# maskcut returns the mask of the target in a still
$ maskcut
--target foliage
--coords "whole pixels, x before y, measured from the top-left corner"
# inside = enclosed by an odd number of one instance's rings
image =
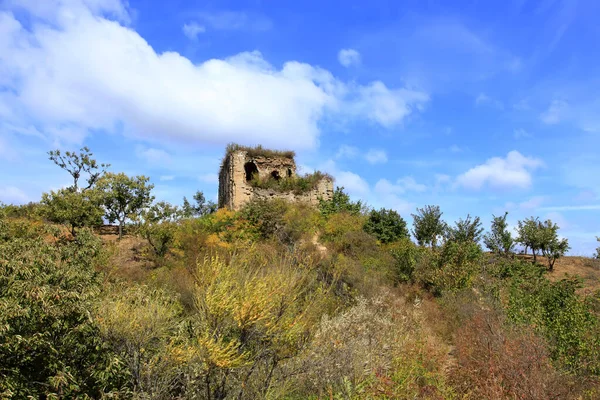
[[[411,306],[385,292],[371,299],[359,298],[354,306],[334,316],[323,318],[311,344],[299,357],[287,366],[290,371],[298,371],[292,382],[292,390],[298,394],[298,398],[309,398],[310,394],[322,398],[359,399],[422,398],[426,392],[433,398],[452,398],[452,390],[446,386],[441,367],[445,355],[441,346],[436,347],[426,339],[418,313],[412,310]]]
[[[558,365],[574,373],[585,374],[600,374],[600,321],[590,308],[590,304],[576,294],[576,290],[580,284],[574,279],[551,282],[542,275],[538,274],[527,268],[520,271],[516,270],[509,283],[508,294],[507,314],[510,320],[516,323],[527,324],[533,327],[548,340],[551,355]]]
[[[600,259],[600,248],[599,246],[596,250],[595,258],[598,259]],[[600,237],[597,237],[597,241],[599,241],[600,243]]]
[[[191,204],[186,197],[183,198],[182,215],[187,218],[196,217],[202,217],[202,216],[214,213],[217,209],[217,205],[212,201],[207,201],[202,191],[197,191],[193,197],[195,204]]]
[[[559,239],[558,232],[559,227],[550,220],[548,220],[543,223],[540,223],[539,228],[541,231],[541,253],[547,258],[549,266],[549,270],[552,271],[556,260],[564,255],[570,249],[567,238]]]
[[[265,178],[261,178],[255,174],[252,180],[249,182],[251,186],[263,189],[269,189],[284,193],[289,192],[296,194],[300,194],[308,192],[317,188],[318,184],[325,179],[334,180],[330,175],[319,171],[318,171],[301,176],[295,176],[280,178],[276,178],[269,176]]]
[[[176,222],[181,214],[180,209],[176,206],[174,206],[167,202],[157,202],[146,210],[142,212],[141,216],[143,221],[140,225],[139,232],[148,242],[152,248],[155,254],[159,257],[164,257],[167,253],[174,240],[176,232]]]
[[[24,204],[20,205],[8,204],[4,204],[0,201],[0,217],[13,218],[20,218],[39,219],[44,216],[44,207],[41,203],[31,202]]]
[[[146,207],[154,200],[151,191],[155,185],[148,184],[149,178],[143,176],[129,177],[123,173],[107,173],[98,183],[98,188],[104,193],[103,198],[103,202],[106,212],[106,217],[110,223],[119,222],[119,238],[122,238],[124,224],[126,220],[136,217]]]
[[[270,158],[281,157],[290,159],[294,159],[295,155],[295,151],[286,150],[282,151],[263,148],[261,145],[253,146],[245,146],[234,143],[229,143],[226,148],[226,157],[232,153],[238,151],[243,151],[247,152],[248,156],[253,157],[263,157]]]
[[[455,227],[447,227],[447,240],[451,241],[460,242],[466,242],[479,243],[481,239],[481,235],[484,229],[481,226],[481,222],[479,216],[472,219],[470,215],[467,215],[466,219],[461,219],[455,223]]]
[[[417,208],[417,214],[412,214],[414,220],[413,225],[413,233],[419,245],[427,245],[435,249],[439,237],[445,234],[447,225],[441,218],[443,213],[440,210],[439,206],[428,205],[423,208]]]
[[[495,254],[507,256],[513,252],[515,244],[511,233],[508,229],[508,225],[506,221],[508,213],[507,211],[503,216],[493,216],[491,231],[484,236],[483,240],[486,247]]]
[[[101,193],[94,189],[87,190],[83,192],[77,192],[70,189],[62,189],[55,192],[43,193],[41,203],[43,206],[42,213],[49,221],[70,226],[71,233],[76,236],[76,229],[101,225],[104,212],[101,205],[103,200]]]
[[[207,258],[199,262],[195,276],[196,293],[196,325],[192,333],[200,362],[198,374],[203,378],[203,392],[209,398],[224,398],[228,396],[240,398],[252,398],[263,397],[269,388],[274,374],[282,362],[296,355],[306,341],[307,326],[315,299],[310,292],[309,270],[303,264],[295,265],[286,259],[278,263],[263,264],[263,256],[250,250],[244,257],[234,257],[228,262],[220,258]]]
[[[362,213],[364,206],[361,201],[353,202],[350,200],[350,196],[344,192],[344,187],[336,187],[331,200],[319,200],[319,209],[322,215],[326,218],[335,213],[346,212],[355,215]]]
[[[410,235],[406,226],[405,220],[394,210],[383,208],[379,210],[372,210],[363,228],[366,232],[375,236],[382,243],[389,243],[397,241],[404,238],[409,238]]]
[[[100,280],[94,269],[102,250],[100,241],[88,230],[80,231],[77,242],[68,242],[55,231],[41,225],[27,231],[11,225],[24,222],[7,220],[0,223],[0,368],[0,392],[3,397],[25,398],[29,396],[37,398],[96,398],[125,391],[127,375],[121,361],[102,340],[97,325],[90,318],[90,312],[100,291]],[[14,235],[24,231],[25,235]]]
[[[389,250],[395,261],[395,269],[396,281],[405,283],[412,281],[415,267],[422,252],[410,239],[404,238],[392,245]]]
[[[538,261],[537,260],[537,253],[541,246],[541,241],[542,239],[540,235],[541,232],[539,228],[540,223],[538,217],[531,217],[522,221],[518,221],[518,235],[517,242],[521,243],[525,248],[525,254],[527,254],[527,250],[529,247],[532,251],[534,258],[534,262]]]
[[[84,191],[92,188],[96,182],[100,179],[110,165],[108,164],[98,164],[96,160],[92,158],[93,155],[88,147],[82,147],[79,154],[68,151],[63,154],[60,150],[49,151],[49,159],[61,168],[67,171],[73,177],[73,184],[69,189],[75,192],[79,192],[79,180],[83,174],[87,174],[86,182],[87,186],[81,189]]]
[[[163,290],[149,288],[142,285],[130,286],[121,285],[111,288],[110,292],[97,307],[95,317],[103,337],[119,355],[127,367],[134,392],[142,393],[151,398],[172,398],[173,394],[183,390],[181,381],[178,376],[192,353],[185,344],[179,331],[179,323],[181,319],[181,307],[176,298]]]
[[[559,227],[550,220],[543,222],[536,218],[531,218],[518,222],[519,237],[518,241],[526,247],[531,248],[534,256],[534,262],[537,262],[537,252],[539,251],[547,258],[550,270],[552,271],[556,260],[564,255],[570,249],[567,239],[559,239],[558,234]]]
[[[421,285],[435,295],[439,296],[444,293],[451,292],[472,286],[474,280],[480,270],[481,250],[478,244],[471,242],[447,242],[438,249],[423,249],[414,270],[413,278],[415,282]]]

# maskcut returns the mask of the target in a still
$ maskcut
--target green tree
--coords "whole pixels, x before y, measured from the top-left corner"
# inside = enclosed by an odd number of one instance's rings
[[[140,227],[140,232],[143,237],[146,238],[157,256],[164,257],[167,253],[175,237],[176,226],[175,222],[181,217],[181,210],[176,206],[174,206],[167,202],[162,201],[156,203],[146,210],[142,212],[142,216],[143,222]]]
[[[507,256],[514,250],[515,243],[511,233],[508,229],[508,225],[506,221],[508,213],[507,211],[503,216],[493,216],[491,227],[491,231],[484,236],[483,240],[486,247],[491,251],[496,254]]]
[[[447,225],[441,218],[443,214],[438,206],[428,205],[421,209],[417,208],[417,214],[412,214],[414,220],[413,223],[413,233],[419,245],[427,245],[433,248],[436,247],[438,238],[446,233]]]
[[[595,258],[598,259],[600,259],[600,248],[599,246],[596,250]],[[600,242],[600,237],[597,237],[597,241]]]
[[[101,225],[104,212],[102,208],[102,195],[96,190],[87,190],[83,192],[77,192],[70,189],[62,189],[55,192],[43,193],[41,203],[44,207],[42,212],[46,218],[50,221],[70,226],[71,232],[76,237],[76,229],[94,226]]]
[[[182,215],[187,218],[195,217],[199,217],[210,214],[214,213],[217,209],[217,205],[212,201],[207,201],[202,191],[197,191],[193,197],[195,204],[191,204],[186,197],[183,198]]]
[[[527,250],[529,247],[532,251],[535,263],[537,260],[537,253],[541,248],[540,223],[538,217],[531,217],[522,221],[518,221],[518,235],[517,242],[521,243],[525,248],[525,254],[527,254]]]
[[[549,270],[552,271],[556,260],[566,254],[570,247],[566,238],[560,239],[558,235],[558,225],[549,220],[547,220],[543,223],[539,223],[538,225],[540,241],[540,249],[543,255],[547,258],[549,266]]]
[[[119,222],[119,239],[122,238],[123,228],[125,221],[139,215],[142,210],[150,205],[154,198],[151,194],[151,190],[154,188],[154,184],[148,184],[149,178],[144,176],[130,177],[122,173],[117,174],[111,173],[107,173],[98,183],[99,189],[103,191],[103,203],[106,213],[105,215],[110,223]]]
[[[381,208],[380,210],[373,210],[369,213],[369,217],[363,228],[366,232],[375,236],[382,243],[389,243],[397,241],[403,238],[408,238],[409,234],[405,220],[395,211],[390,209]]]
[[[364,207],[361,201],[352,202],[349,195],[345,193],[343,187],[336,187],[331,200],[320,200],[319,205],[319,209],[322,215],[326,217],[330,216],[332,214],[340,212],[347,212],[354,215],[360,214],[363,210]]]
[[[100,179],[110,165],[108,164],[98,164],[96,160],[92,158],[93,154],[88,147],[82,147],[79,154],[68,151],[62,154],[60,150],[49,151],[49,159],[61,168],[67,171],[73,177],[73,185],[69,188],[75,192],[79,191],[79,180],[85,173],[87,185],[81,189],[85,191],[92,188],[96,182]]]
[[[479,243],[481,239],[481,235],[483,232],[483,227],[482,229],[480,218],[476,217],[472,220],[470,215],[467,215],[466,219],[460,219],[456,222],[454,227],[448,227],[447,232],[447,238],[449,241],[460,242],[468,242]]]
[[[59,231],[50,227],[20,220],[0,220],[0,397],[19,399],[31,398],[48,399],[122,397],[118,394],[126,386],[127,374],[121,361],[103,341],[98,328],[91,314],[102,287],[102,280],[95,268],[102,260],[102,241],[86,229],[79,232],[77,241],[62,240]],[[14,225],[28,223],[29,229]]]

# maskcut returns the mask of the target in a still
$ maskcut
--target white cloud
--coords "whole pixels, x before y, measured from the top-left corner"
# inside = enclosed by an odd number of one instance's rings
[[[458,177],[456,183],[460,186],[470,189],[480,189],[487,184],[492,187],[501,188],[509,188],[513,187],[522,188],[528,188],[531,184],[532,180],[531,171],[535,170],[543,165],[541,160],[531,157],[527,157],[516,151],[512,151],[507,154],[506,158],[494,157],[488,160],[484,163],[473,168]]]
[[[490,97],[483,93],[480,93],[476,98],[475,102],[477,106],[485,103],[491,101]]]
[[[201,25],[196,22],[185,23],[182,29],[185,36],[192,40],[196,40],[198,36],[200,33],[204,33],[207,29],[202,25]]]
[[[353,49],[341,49],[338,54],[338,60],[343,67],[348,67],[360,64],[361,60],[361,57],[359,52]]]
[[[359,115],[364,115],[374,122],[388,128],[398,124],[407,116],[415,110],[422,110],[425,103],[429,100],[429,96],[422,92],[404,88],[400,89],[388,89],[384,83],[377,81],[367,86],[362,86],[358,88],[358,97],[353,105],[354,110],[353,113]]]
[[[480,93],[476,98],[475,101],[476,106],[479,106],[487,104],[499,109],[503,109],[504,107],[503,103],[498,100],[494,99],[490,97],[484,93]]]
[[[9,204],[22,204],[27,203],[30,199],[25,192],[18,188],[13,186],[9,186],[0,188],[0,201]]]
[[[449,151],[453,153],[459,153],[463,151],[463,149],[459,146],[455,144],[449,147]]]
[[[211,143],[237,142],[270,146],[284,146],[299,149],[317,146],[321,119],[367,119],[386,128],[397,126],[411,113],[421,110],[429,97],[424,92],[403,88],[388,88],[383,82],[374,82],[366,86],[343,82],[324,69],[295,61],[286,62],[279,70],[267,62],[259,52],[243,53],[224,59],[212,59],[196,64],[175,52],[157,53],[137,32],[104,16],[109,13],[126,17],[126,8],[117,0],[50,0],[43,2],[28,0],[26,11],[41,18],[29,28],[22,26],[9,10],[0,13],[0,81],[7,89],[0,98],[3,122],[23,128],[34,124],[44,134],[54,139],[78,142],[87,131],[123,131],[126,135],[154,140]],[[200,21],[211,21],[206,26],[225,27],[228,17],[233,27],[249,19],[220,15],[202,15]]]
[[[547,199],[543,196],[535,196],[527,200],[519,203],[509,202],[505,204],[505,208],[509,210],[516,210],[514,209],[523,210],[535,210],[539,208]]]
[[[407,192],[423,192],[427,190],[427,185],[417,183],[412,177],[404,177],[397,180],[396,183],[392,183],[385,179],[381,179],[376,183],[375,188],[375,192],[382,194],[387,194],[391,193],[396,194],[403,194]]]
[[[151,164],[167,164],[171,162],[171,156],[165,151],[161,149],[149,148],[145,149],[140,147],[141,148],[137,148],[136,153],[138,157],[143,159],[147,162]]]
[[[174,180],[175,177],[172,175],[162,175],[164,176],[160,176],[159,179],[161,181],[170,181]]]
[[[344,187],[346,191],[350,194],[360,196],[364,196],[368,194],[370,189],[368,183],[361,177],[357,174],[349,171],[339,171],[333,175],[335,176],[336,186]]]
[[[365,154],[365,158],[369,163],[373,164],[382,163],[386,163],[388,160],[386,152],[384,150],[376,149],[371,149]]]
[[[513,135],[515,139],[522,139],[531,138],[532,136],[532,134],[521,128],[513,130],[515,131]]]
[[[567,116],[568,109],[568,105],[565,101],[559,100],[553,100],[549,107],[540,117],[543,122],[550,125],[557,124]]]
[[[352,159],[356,157],[359,153],[359,149],[353,146],[346,145],[342,145],[336,154],[336,158],[347,158]]]
[[[267,31],[272,28],[272,21],[263,15],[259,14],[250,14],[245,12],[233,11],[219,11],[215,12],[202,12],[197,15],[202,24],[207,26],[211,29],[225,31],[240,30],[257,31],[255,32]]]

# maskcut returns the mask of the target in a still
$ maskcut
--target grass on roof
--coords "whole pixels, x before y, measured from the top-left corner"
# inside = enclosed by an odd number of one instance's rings
[[[264,189],[271,189],[283,193],[293,192],[295,194],[302,194],[310,191],[316,188],[319,182],[324,179],[333,179],[329,174],[318,171],[315,171],[314,173],[278,179],[276,179],[270,176],[267,178],[259,178],[258,175],[254,175],[253,179],[249,182],[252,187]]]
[[[226,148],[226,156],[236,151],[246,151],[250,157],[256,157],[260,156],[272,158],[277,157],[281,157],[291,159],[293,160],[295,156],[295,152],[290,150],[273,150],[264,148],[260,145],[254,146],[245,146],[233,143],[229,143]]]

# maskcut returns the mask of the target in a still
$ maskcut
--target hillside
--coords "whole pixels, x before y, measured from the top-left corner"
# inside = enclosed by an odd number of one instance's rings
[[[518,238],[507,228],[506,215],[494,218],[488,230],[472,215],[452,223],[445,222],[441,208],[432,204],[417,209],[410,224],[394,210],[370,208],[338,188],[327,198],[308,203],[275,196],[268,200],[250,196],[237,211],[217,207],[199,192],[179,206],[155,199],[149,177],[104,172],[85,148],[81,156],[69,154],[74,163],[86,159],[88,175],[72,169],[73,186],[43,194],[40,203],[0,206],[0,393],[2,398],[239,399],[597,399],[600,395],[600,260],[564,256],[569,248],[568,239],[560,237],[558,224],[533,217],[518,222]],[[516,244],[535,250],[536,258],[514,254]]]

